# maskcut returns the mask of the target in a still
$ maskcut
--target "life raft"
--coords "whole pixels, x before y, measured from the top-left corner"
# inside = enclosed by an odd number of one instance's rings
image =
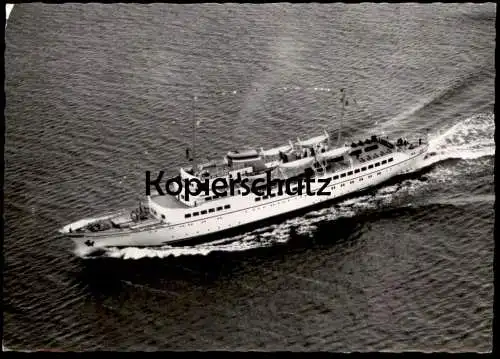
[[[241,161],[254,160],[260,158],[259,153],[255,150],[246,150],[244,151],[231,151],[227,153],[228,160],[229,159],[235,161]]]

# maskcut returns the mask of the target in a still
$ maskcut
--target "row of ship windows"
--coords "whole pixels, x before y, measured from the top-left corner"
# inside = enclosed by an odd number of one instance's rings
[[[358,173],[361,171],[366,171],[367,169],[371,169],[375,167],[379,167],[381,164],[383,165],[394,160],[392,157],[387,160],[383,160],[383,161],[368,165],[368,167],[365,166],[360,169],[356,169],[353,171],[349,171],[345,173],[340,174],[340,178],[348,176],[353,175],[353,173]],[[227,196],[227,193],[220,195],[216,195],[208,197],[204,197],[206,201]],[[274,198],[277,194],[271,193],[270,196],[259,197],[255,198],[255,201],[259,201],[262,199]],[[339,179],[339,175],[333,176],[333,180]],[[209,209],[208,212],[209,213],[215,212],[215,209]],[[238,189],[234,194],[240,194],[241,190]],[[194,212],[192,215],[195,216],[199,216],[198,212]],[[190,218],[191,214],[186,214],[185,218]],[[222,207],[217,207],[217,211],[222,210]],[[207,212],[206,210],[201,212],[201,214],[206,214]],[[296,187],[291,189],[295,192]],[[305,185],[301,186],[304,190]],[[181,197],[183,199],[184,196],[182,194]],[[223,208],[226,209],[227,205]]]
[[[341,178],[352,175],[361,171],[366,171],[367,169],[371,169],[375,167],[379,167],[381,164],[383,165],[394,160],[393,159],[392,157],[387,160],[383,160],[382,162],[377,162],[374,164],[367,165],[369,166],[367,167],[365,166],[360,169],[356,169],[353,171],[349,171],[346,173],[344,173],[340,174],[340,178]],[[335,180],[339,179],[339,175],[335,175],[334,177],[333,175],[333,180]]]
[[[374,164],[372,164],[367,167],[362,167],[361,169],[357,169],[353,171],[349,171],[346,173],[339,174],[341,178],[352,175],[354,173],[358,173],[361,171],[366,171],[367,169],[371,169],[375,167],[379,167],[382,163],[382,165],[393,161],[393,158],[389,158],[388,160],[384,160],[381,162],[377,162]],[[276,197],[277,194],[273,193],[272,192],[269,196],[257,197],[255,199],[256,202],[270,198]],[[333,180],[339,179],[339,175],[334,175]],[[294,187],[290,189],[294,192],[297,188],[298,187]],[[306,188],[306,184],[302,184],[302,189]],[[345,184],[341,184],[341,188],[345,186]],[[354,184],[354,180],[349,183]],[[377,175],[381,174],[382,173],[378,172]],[[372,177],[373,176],[369,175],[368,178]],[[360,181],[364,180],[360,177]],[[335,189],[335,186],[332,188]]]
[[[272,194],[269,196],[259,197],[254,200],[259,201],[262,199],[267,199],[271,197],[275,197],[276,195],[277,194]],[[185,226],[191,226],[194,224],[192,223],[188,223],[179,226],[182,228]],[[210,213],[214,212],[214,209],[210,209],[207,211]],[[207,212],[206,210],[202,211],[201,210],[201,214],[206,214]],[[186,214],[185,217],[187,218],[191,217],[191,214]],[[223,209],[230,208],[230,205],[226,205]],[[217,210],[222,210],[222,207],[218,207]],[[381,172],[377,172],[377,175],[381,175]],[[252,212],[256,210],[255,206],[252,210]],[[198,212],[194,212],[193,215],[197,215]],[[350,181],[351,185],[352,184],[356,181]],[[275,204],[271,204],[268,206],[275,206]],[[372,178],[372,175],[369,175],[368,178]],[[363,178],[360,178],[359,181],[363,181]],[[341,187],[345,186],[345,184],[341,184]],[[219,225],[218,230],[222,229]],[[305,184],[301,187],[305,188]],[[202,221],[203,224],[207,221]],[[291,200],[289,199],[288,198],[287,202]],[[239,225],[242,222],[238,222]],[[199,234],[199,231],[195,232]],[[335,185],[333,188],[335,189]]]
[[[278,195],[275,193],[271,193],[269,196],[257,197],[255,199],[256,202],[267,199],[276,197]],[[304,184],[301,186],[303,190],[306,188],[306,185]],[[294,191],[298,188],[296,187],[290,189],[293,191]],[[350,180],[350,184],[354,184],[355,180],[351,181]],[[363,177],[359,178],[359,181],[363,181]],[[345,185],[346,184],[341,184],[340,187],[344,187]],[[377,175],[381,175],[381,172],[378,172]],[[372,178],[372,175],[369,175],[368,178]],[[334,189],[337,187],[333,186],[332,189]]]
[[[207,201],[214,200],[218,198],[222,198],[228,196],[228,193],[223,193],[219,195],[209,196],[204,198],[206,202]],[[235,195],[241,193],[241,190],[239,189],[237,190],[235,190]],[[184,199],[184,195],[181,195],[181,199],[185,200]]]
[[[217,207],[215,208],[211,208],[207,210],[203,210],[199,212],[197,212],[189,213],[185,214],[185,218],[189,218],[193,216],[193,217],[206,214],[209,213],[213,213],[216,211],[220,211],[224,209],[228,209],[232,207],[229,205],[225,205],[223,206]]]
[[[216,211],[220,211],[224,209],[229,209],[232,207],[229,205],[226,205],[218,207],[214,208],[211,208],[207,210],[202,210],[201,212],[197,212],[189,213],[185,214],[185,218],[189,218],[209,213],[213,213]],[[256,202],[270,198],[274,198],[278,195],[275,193],[271,193],[269,196],[257,197],[255,199]],[[392,162],[392,158],[391,157],[388,162]],[[352,185],[355,181],[349,181]],[[381,172],[378,172],[377,175],[381,175]],[[360,178],[359,181],[363,181],[363,178]],[[341,187],[345,186],[345,184],[341,184]],[[302,185],[303,190],[305,187],[305,185]],[[367,177],[369,178],[373,177],[371,175]],[[292,190],[296,190],[296,186],[295,188],[292,188]],[[161,218],[165,218],[163,214]],[[387,161],[383,161],[382,164],[383,164]],[[335,186],[332,188],[335,189]]]

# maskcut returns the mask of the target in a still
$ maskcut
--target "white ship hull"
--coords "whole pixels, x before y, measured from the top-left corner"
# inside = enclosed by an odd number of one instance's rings
[[[285,194],[257,201],[255,199],[256,195],[252,193],[246,196],[237,196],[229,197],[200,206],[197,210],[221,205],[230,204],[230,209],[222,211],[184,219],[184,214],[177,220],[165,223],[148,230],[117,231],[116,233],[86,233],[79,236],[75,233],[72,239],[77,246],[92,250],[109,247],[160,246],[184,242],[216,235],[238,227],[258,222],[299,210],[304,210],[312,206],[364,190],[386,181],[395,176],[411,172],[416,169],[416,163],[425,156],[428,146],[420,146],[412,152],[394,152],[362,164],[357,164],[345,170],[354,170],[385,159],[392,158],[391,162],[346,177],[331,181],[325,191],[329,191],[331,195],[307,195],[304,190],[302,195],[292,196]],[[313,193],[324,185],[315,181],[311,186]],[[324,176],[332,178],[332,173]],[[186,209],[187,212],[194,209]]]

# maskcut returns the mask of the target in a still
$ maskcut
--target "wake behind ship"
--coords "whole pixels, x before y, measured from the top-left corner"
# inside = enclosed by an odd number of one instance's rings
[[[414,170],[417,162],[427,155],[428,143],[420,139],[409,140],[401,138],[394,142],[376,135],[340,146],[340,134],[336,145],[325,130],[322,135],[303,141],[299,139],[279,147],[268,149],[254,149],[228,152],[222,160],[179,168],[178,178],[182,181],[196,178],[209,183],[208,191],[186,197],[183,191],[177,195],[152,193],[132,211],[121,211],[98,217],[85,219],[64,226],[59,232],[71,238],[77,247],[91,251],[108,247],[160,246],[186,243],[223,234],[228,231],[301,210],[375,186],[393,177]],[[232,178],[246,179],[248,186],[259,180],[261,191],[248,192],[237,183],[233,193],[218,194],[213,192],[211,184],[219,177],[229,183]],[[287,193],[280,190],[278,185],[265,182],[269,178],[289,181],[291,191]],[[310,179],[310,192],[306,193],[305,178]]]

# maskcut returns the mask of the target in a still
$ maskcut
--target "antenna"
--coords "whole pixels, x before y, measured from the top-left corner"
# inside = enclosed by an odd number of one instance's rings
[[[192,98],[192,110],[193,130],[192,149],[193,155],[192,153],[193,167],[193,171],[195,171],[196,161],[196,132],[197,126],[195,118],[195,102],[197,98],[195,95]]]
[[[342,107],[341,116],[340,127],[338,135],[338,144],[336,145],[340,146],[341,137],[343,122],[344,112],[346,103],[345,98],[346,97],[345,90],[343,87],[340,91],[341,91],[341,97]]]

